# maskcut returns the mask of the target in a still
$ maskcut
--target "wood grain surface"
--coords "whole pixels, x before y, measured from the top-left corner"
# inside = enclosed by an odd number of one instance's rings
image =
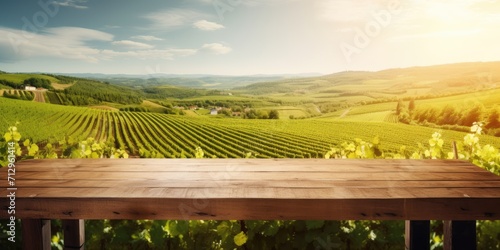
[[[467,162],[454,160],[336,160],[314,159],[105,159],[89,160],[60,159],[56,160],[31,160],[18,163],[16,167],[16,217],[31,219],[222,219],[321,219],[342,220],[346,219],[413,220],[444,219],[449,220],[461,220],[500,219],[500,177]],[[0,205],[2,210],[0,218],[8,218],[7,180],[0,181]],[[0,172],[5,178],[7,169],[2,168]]]

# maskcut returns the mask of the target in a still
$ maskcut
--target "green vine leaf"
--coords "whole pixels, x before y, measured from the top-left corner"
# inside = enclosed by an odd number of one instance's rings
[[[234,236],[234,242],[237,246],[241,246],[245,244],[247,242],[248,238],[248,237],[242,230],[240,233]]]

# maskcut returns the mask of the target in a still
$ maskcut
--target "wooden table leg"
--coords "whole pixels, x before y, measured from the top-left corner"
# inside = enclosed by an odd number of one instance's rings
[[[460,250],[462,249],[473,250],[477,249],[476,221],[444,221],[444,250]]]
[[[408,221],[408,219],[405,223],[405,250],[411,250],[430,249],[430,221]]]
[[[67,250],[84,250],[85,236],[85,231],[84,220],[62,220],[62,222],[64,233],[64,249]]]
[[[33,219],[22,219],[21,223],[22,227],[23,239],[23,249],[28,250],[51,250],[51,220]]]

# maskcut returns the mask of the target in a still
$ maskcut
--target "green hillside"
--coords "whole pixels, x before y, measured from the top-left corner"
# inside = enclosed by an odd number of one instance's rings
[[[485,63],[467,63],[398,69],[393,69],[375,72],[344,72],[318,77],[284,80],[272,82],[262,82],[235,89],[241,93],[252,95],[270,95],[276,99],[282,98],[290,102],[304,102],[350,104],[394,99],[408,97],[429,97],[459,93],[469,92],[500,87],[500,62],[489,62]]]
[[[10,82],[21,85],[26,80],[30,78],[34,78],[45,79],[49,80],[50,82],[59,83],[60,83],[59,79],[56,79],[55,77],[42,74],[34,74],[14,73],[10,73],[0,72],[0,80],[4,80]],[[3,87],[0,83],[0,88]]]
[[[286,157],[321,157],[333,145],[337,145],[345,141],[351,141],[356,137],[370,142],[377,135],[382,142],[381,149],[397,152],[402,145],[415,149],[417,142],[425,143],[436,129],[395,123],[348,121],[332,121],[320,119],[292,120],[249,120],[225,118],[213,119],[206,119],[188,116],[179,116],[139,112],[120,112],[29,102],[0,98],[0,110],[6,119],[0,120],[0,127],[6,127],[20,121],[19,128],[25,136],[36,142],[53,141],[57,142],[67,136],[82,140],[91,137],[102,140],[114,137],[117,148],[125,148],[133,155],[159,153],[165,157],[186,157],[193,156],[194,150],[198,145],[210,156],[225,158],[243,157],[245,153],[251,152],[265,158]],[[441,131],[447,142],[444,148],[448,148],[452,140],[462,141],[465,133],[452,131]],[[482,136],[481,141],[500,147],[500,137]]]

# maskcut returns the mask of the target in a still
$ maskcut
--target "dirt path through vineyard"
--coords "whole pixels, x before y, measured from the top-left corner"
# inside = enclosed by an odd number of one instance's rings
[[[37,90],[32,92],[36,95],[35,96],[34,101],[36,102],[40,102],[45,103],[44,90]]]

